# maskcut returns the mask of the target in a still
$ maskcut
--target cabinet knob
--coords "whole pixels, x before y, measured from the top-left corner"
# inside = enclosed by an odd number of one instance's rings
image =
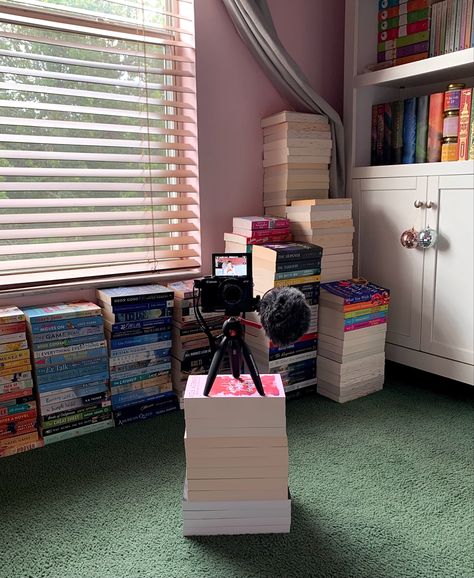
[[[431,209],[436,207],[436,204],[433,202],[429,200],[428,202],[427,200],[426,207],[427,209]]]
[[[424,206],[424,202],[419,200],[415,200],[414,204],[415,208],[422,208]]]

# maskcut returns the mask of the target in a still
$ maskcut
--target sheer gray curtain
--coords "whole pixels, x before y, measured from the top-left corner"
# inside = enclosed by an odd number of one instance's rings
[[[330,168],[330,197],[345,197],[344,132],[339,114],[320,96],[313,89],[298,66],[287,52],[279,40],[266,0],[222,0],[240,36],[252,52],[277,89],[296,111],[324,114],[329,118],[334,148]]]

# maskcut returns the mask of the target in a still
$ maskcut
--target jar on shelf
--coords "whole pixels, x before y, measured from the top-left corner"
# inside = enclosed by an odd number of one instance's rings
[[[458,140],[457,136],[455,137],[445,137],[442,139],[441,154],[441,162],[452,161],[458,161]]]
[[[461,90],[466,87],[464,83],[450,83],[445,93],[444,104],[444,112],[453,111],[459,111],[460,106],[460,102]]]
[[[444,113],[443,126],[443,137],[457,137],[458,135],[459,114],[459,110],[450,110]]]

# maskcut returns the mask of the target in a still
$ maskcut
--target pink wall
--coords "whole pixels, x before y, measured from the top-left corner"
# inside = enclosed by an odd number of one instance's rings
[[[224,250],[223,233],[232,230],[232,216],[262,214],[262,174],[260,118],[289,107],[276,91],[238,35],[223,5],[221,0],[196,0],[196,52],[202,244],[203,272],[209,273],[211,253]],[[315,90],[342,115],[344,7],[344,0],[268,0],[275,26],[282,42],[304,73]],[[209,34],[208,22],[214,26]]]
[[[261,118],[288,107],[273,87],[237,34],[221,0],[196,0],[196,46],[202,240],[203,273],[209,273],[211,253],[224,250],[223,233],[232,229],[232,216],[262,214]],[[268,0],[276,28],[283,43],[313,86],[338,112],[342,113],[344,0]],[[94,299],[95,290],[83,290],[32,296],[14,300],[18,306],[56,302],[75,298]]]

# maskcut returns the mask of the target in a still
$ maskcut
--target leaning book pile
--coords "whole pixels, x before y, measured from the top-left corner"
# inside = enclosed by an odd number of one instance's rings
[[[168,286],[174,293],[174,304],[172,326],[172,339],[171,362],[173,388],[182,404],[185,387],[189,376],[203,374],[209,369],[213,356],[208,338],[202,329],[195,315],[193,302],[194,280],[172,282]],[[214,338],[221,334],[225,318],[222,311],[218,312],[203,313],[201,307],[199,307],[201,314]]]
[[[233,217],[233,233],[224,233],[225,247],[225,253],[234,253],[251,252],[252,245],[274,242],[291,241],[292,237],[289,227],[289,221],[285,218],[278,218],[257,216]]]
[[[384,381],[385,353],[385,342],[387,327],[387,318],[390,295],[387,289],[365,281],[350,280],[323,284],[321,288],[319,318],[318,377],[317,392],[338,402],[349,401],[382,389]]]
[[[172,391],[171,376],[171,329],[173,309],[173,291],[166,287],[156,284],[140,286],[119,287],[97,290],[96,295],[103,312],[108,346],[113,414],[117,426],[147,419],[178,408],[176,396]]]
[[[265,334],[257,314],[249,312],[245,326],[245,341],[250,348],[261,373],[280,373],[286,393],[313,387],[316,383],[316,354],[318,339],[318,309],[322,248],[309,243],[295,242],[271,243],[253,247],[253,271],[255,294],[262,296],[273,287],[295,287],[303,293],[312,311],[311,323],[307,333],[292,345],[280,346],[271,342]]]
[[[39,400],[40,432],[45,444],[81,435],[113,426],[110,398],[107,349],[100,307],[93,303],[84,301],[25,308],[28,335],[32,354],[34,376]]]
[[[188,381],[184,401],[186,428],[184,440],[186,456],[186,478],[182,506],[184,535],[240,534],[259,533],[289,533],[291,524],[291,502],[288,490],[288,444],[286,432],[285,396],[279,375],[261,375],[262,383],[265,393],[263,398],[258,393],[249,375],[243,375],[238,379],[225,375],[218,375],[208,397],[203,396],[206,376],[191,376]]]
[[[39,438],[37,426],[37,406],[34,393],[31,369],[30,353],[26,336],[26,326],[24,312],[14,306],[0,308],[0,458],[43,446],[43,441]]]
[[[263,132],[263,161],[264,173],[263,194],[265,214],[285,217],[285,208],[293,200],[302,199],[327,198],[329,190],[329,166],[331,158],[332,141],[328,118],[323,115],[284,111],[261,120]]]
[[[352,277],[353,257],[353,244],[354,228],[352,216],[352,199],[348,198],[338,199],[320,199],[293,201],[291,205],[286,208],[286,214],[289,220],[295,241],[301,241],[315,244],[323,248],[321,263],[321,283],[344,279]]]

